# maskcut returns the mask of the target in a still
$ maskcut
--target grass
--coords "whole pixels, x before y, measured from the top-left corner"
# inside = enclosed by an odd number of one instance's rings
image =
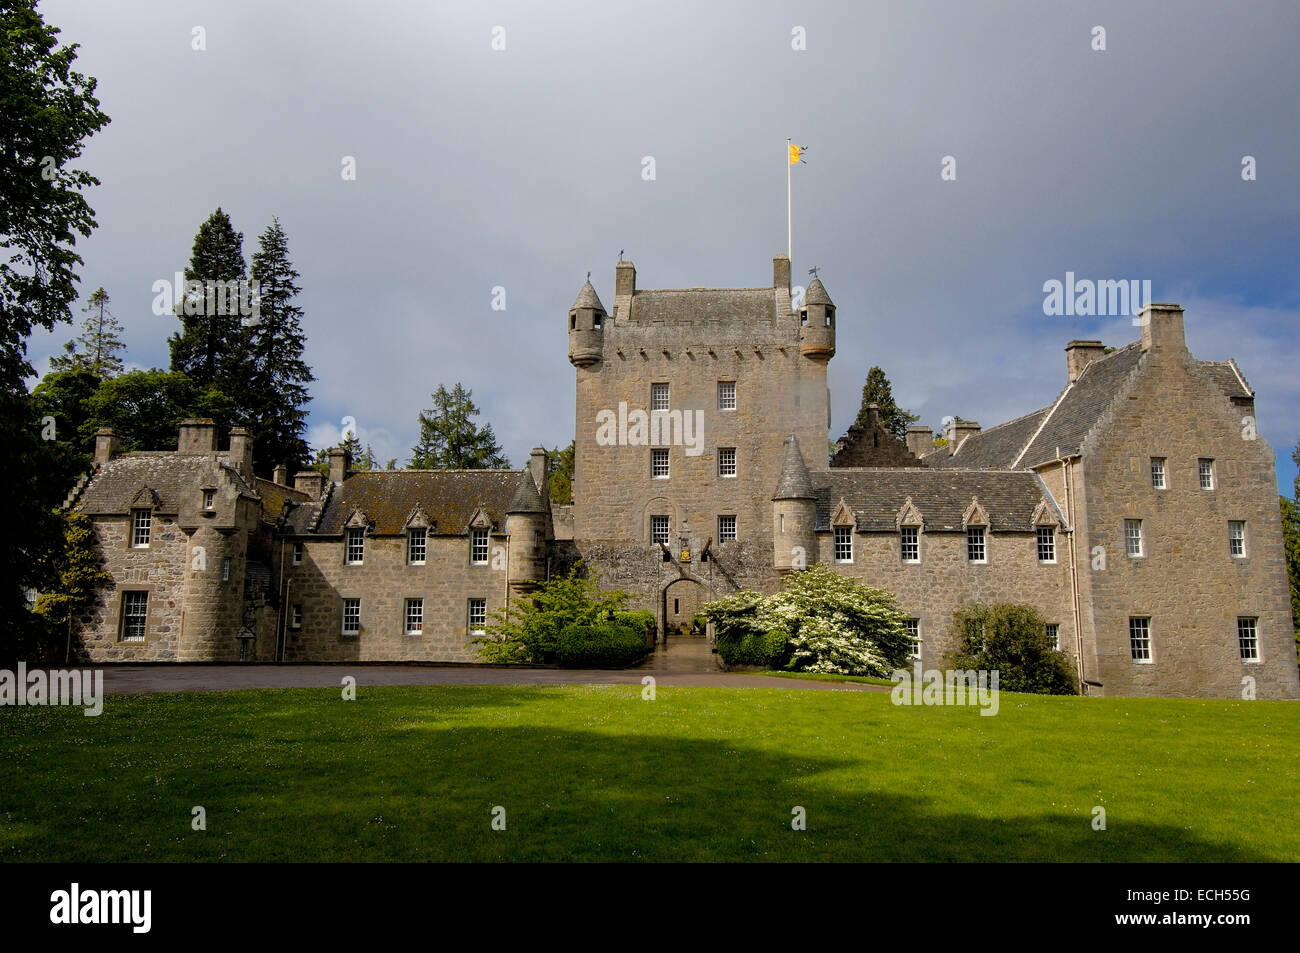
[[[888,693],[659,687],[656,701],[642,700],[640,686],[363,688],[356,701],[344,702],[335,688],[110,697],[98,719],[69,708],[0,708],[0,859],[8,861],[567,860],[898,860],[1273,861],[1300,859],[1300,827],[1293,820],[1300,779],[1300,708],[1286,702],[1053,698],[1003,694],[996,717],[981,717],[975,707],[897,707]],[[206,831],[191,830],[192,807],[206,808]],[[795,806],[807,811],[807,831],[790,828]],[[493,806],[505,807],[506,830],[491,829]],[[1106,811],[1106,831],[1091,827],[1097,806]]]
[[[778,670],[761,670],[749,674],[754,674],[773,677],[832,682],[868,684],[889,687],[896,685],[896,681],[886,678],[827,673],[803,672],[794,672]]]

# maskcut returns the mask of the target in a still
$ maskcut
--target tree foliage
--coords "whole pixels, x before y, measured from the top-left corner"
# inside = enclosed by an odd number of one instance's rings
[[[82,323],[82,331],[76,338],[65,343],[64,354],[50,358],[51,370],[57,372],[77,369],[88,371],[98,378],[112,377],[122,372],[124,365],[119,353],[125,349],[120,337],[124,329],[108,309],[111,298],[101,285],[90,297],[83,311],[86,315]]]
[[[509,469],[509,464],[496,440],[490,423],[479,427],[473,420],[480,412],[471,399],[472,391],[465,389],[459,381],[450,392],[441,384],[432,396],[433,407],[419,413],[420,439],[412,451],[411,468],[416,469]]]
[[[174,450],[177,446],[180,421],[193,417],[212,418],[216,424],[218,433],[226,433],[232,424],[233,402],[215,387],[201,387],[183,373],[152,369],[145,371],[132,371],[102,382],[88,403],[89,415],[88,427],[92,430],[102,427],[113,428],[120,439],[122,451],[145,450]]]
[[[565,449],[556,448],[551,450],[548,456],[549,480],[549,493],[551,501],[556,504],[565,505],[572,503],[572,484],[575,460],[575,442],[571,441]]]
[[[599,574],[584,575],[583,563],[577,563],[567,575],[552,578],[528,595],[509,599],[505,607],[490,614],[485,635],[473,640],[483,661],[501,663],[550,663],[555,662],[562,632],[570,626],[594,626],[604,622],[623,608],[629,597],[625,591],[599,589]]]
[[[953,617],[953,632],[957,639],[957,648],[948,656],[947,663],[959,670],[999,671],[999,688],[1005,691],[1063,695],[1078,694],[1079,686],[1075,668],[1066,655],[1053,647],[1047,635],[1045,622],[1032,606],[1025,604],[993,604],[976,603],[958,608]]]
[[[181,330],[170,337],[171,370],[184,373],[202,389],[213,385],[226,390],[230,382],[245,378],[249,336],[236,309],[225,308],[226,313],[217,313],[218,308],[209,308],[205,299],[197,314],[187,314],[183,300],[177,307]],[[242,250],[242,233],[236,232],[227,214],[219,207],[201,225],[192,246],[190,261],[184,273],[185,281],[230,283],[246,280],[247,269]],[[190,297],[187,289],[182,298]]]
[[[779,593],[766,596],[748,589],[704,606],[701,611],[714,625],[719,639],[730,638],[745,644],[774,633],[787,634],[788,668],[802,671],[883,677],[906,664],[911,645],[906,630],[907,615],[898,609],[893,595],[885,590],[867,587],[818,563],[803,571],[788,574]]]
[[[868,406],[873,403],[878,404],[881,423],[885,429],[900,440],[905,439],[908,427],[920,419],[918,416],[898,407],[892,393],[892,385],[882,369],[878,366],[873,366],[869,371],[863,387],[861,405],[854,424],[865,429],[869,420]]]
[[[77,654],[71,647],[71,635],[76,621],[93,603],[99,591],[113,583],[112,577],[103,567],[103,558],[91,520],[85,514],[74,512],[62,512],[61,517],[65,539],[65,548],[57,562],[58,586],[39,595],[35,603],[34,612],[48,622],[52,635],[67,633],[62,658],[69,659]]]

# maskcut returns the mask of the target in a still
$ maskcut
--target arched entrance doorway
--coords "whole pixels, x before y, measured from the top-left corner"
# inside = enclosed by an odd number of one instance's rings
[[[661,633],[665,638],[670,635],[677,636],[688,634],[694,617],[703,605],[712,600],[712,595],[707,585],[700,581],[691,577],[682,577],[669,583],[662,591],[659,618]]]

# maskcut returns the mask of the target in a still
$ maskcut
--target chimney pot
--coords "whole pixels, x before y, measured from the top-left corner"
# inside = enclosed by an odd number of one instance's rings
[[[1072,383],[1077,380],[1089,363],[1105,356],[1105,348],[1100,340],[1076,340],[1069,341],[1066,347],[1067,359],[1068,382]]]
[[[179,428],[178,447],[179,452],[211,452],[216,450],[216,426],[215,421],[209,418],[190,418],[182,421]]]
[[[323,493],[324,475],[316,470],[306,470],[296,473],[294,479],[294,489],[307,494],[314,500],[319,500]]]
[[[278,485],[287,485],[287,467],[284,463],[275,467],[273,471],[273,482]]]
[[[351,465],[350,451],[342,447],[329,450],[329,479],[332,483],[340,484],[345,480]]]
[[[96,431],[94,463],[99,464],[106,462],[118,453],[120,449],[120,439],[112,428],[101,428]]]
[[[980,433],[981,427],[977,422],[964,420],[957,418],[951,428],[949,438],[949,450],[950,456],[955,455],[962,443],[967,437]]]
[[[915,457],[920,458],[933,449],[933,432],[931,428],[922,426],[912,426],[907,429],[906,442],[908,451]]]
[[[231,428],[230,434],[229,459],[232,465],[242,474],[251,475],[253,467],[253,439],[250,431],[241,427]]]

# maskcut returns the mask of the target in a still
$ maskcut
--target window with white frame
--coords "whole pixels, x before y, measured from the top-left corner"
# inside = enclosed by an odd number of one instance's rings
[[[410,598],[405,600],[404,623],[405,635],[416,635],[421,634],[423,626],[423,598]]]
[[[304,545],[302,542],[294,542],[292,546],[292,564],[296,566],[301,564],[303,559]]]
[[[651,387],[651,411],[668,411],[670,408],[670,392],[668,383],[654,383]]]
[[[1242,662],[1260,662],[1260,657],[1257,630],[1257,619],[1253,617],[1238,617],[1237,622],[1237,629],[1240,658]]]
[[[974,563],[983,563],[987,562],[986,528],[982,526],[970,526],[967,530],[968,561]]]
[[[487,529],[474,529],[471,534],[471,562],[476,565],[482,565],[487,563],[489,559],[489,534]]]
[[[736,477],[737,473],[736,454],[736,448],[718,448],[718,463],[719,475],[722,477]]]
[[[301,628],[303,617],[303,609],[301,604],[293,604],[291,608],[290,619],[290,627],[294,629]]]
[[[132,523],[131,544],[132,548],[146,548],[150,545],[151,527],[151,509],[137,509],[132,511]]]
[[[422,527],[413,527],[408,530],[408,565],[424,565],[426,560],[427,544],[427,529]]]
[[[834,531],[834,558],[836,562],[849,563],[853,562],[853,526],[835,526]]]
[[[913,563],[920,563],[919,546],[919,528],[906,526],[900,528],[900,549],[902,562]]]
[[[736,381],[720,381],[718,384],[718,410],[735,410],[737,405],[736,396]]]
[[[206,510],[213,510],[215,503],[216,491],[211,489],[205,489],[203,492],[203,508]]]
[[[1246,557],[1246,525],[1244,521],[1229,521],[1229,531],[1230,555],[1235,558]]]
[[[920,620],[917,618],[911,618],[906,621],[906,626],[907,636],[910,642],[909,658],[914,659],[921,659]]]
[[[1124,523],[1126,552],[1129,557],[1142,557],[1144,553],[1144,548],[1142,528],[1142,519],[1126,519]]]
[[[1059,624],[1049,622],[1046,626],[1046,635],[1051,647],[1055,650],[1060,650]]]
[[[344,598],[342,616],[342,635],[354,635],[360,632],[360,598]]]
[[[122,595],[122,604],[121,641],[128,642],[135,642],[144,641],[147,621],[148,593],[144,591],[124,591]]]
[[[670,474],[669,463],[669,450],[666,448],[653,448],[651,452],[652,458],[652,478],[657,479],[668,479]]]
[[[653,515],[651,518],[651,541],[655,544],[668,544],[670,528],[669,525],[669,517],[666,515]]]
[[[481,598],[470,598],[468,602],[468,622],[470,632],[474,634],[484,634],[486,627],[486,600]]]
[[[1160,457],[1153,457],[1150,461],[1151,482],[1154,489],[1167,489],[1166,470],[1166,458]]]
[[[231,576],[231,557],[223,557],[222,562],[222,581],[229,581]]]
[[[1055,537],[1054,527],[1040,525],[1037,529],[1037,550],[1038,560],[1043,563],[1052,563],[1056,562]]]
[[[734,515],[723,515],[719,517],[718,530],[720,542],[734,541],[737,537],[737,517]]]
[[[1213,459],[1207,458],[1201,458],[1198,462],[1198,466],[1200,485],[1201,490],[1212,490],[1215,488]]]
[[[1131,657],[1134,662],[1145,663],[1152,663],[1152,652],[1150,622],[1149,617],[1130,617],[1129,622]]]
[[[364,559],[364,530],[360,528],[349,528],[346,533],[346,542],[345,563],[354,565],[362,564]]]

